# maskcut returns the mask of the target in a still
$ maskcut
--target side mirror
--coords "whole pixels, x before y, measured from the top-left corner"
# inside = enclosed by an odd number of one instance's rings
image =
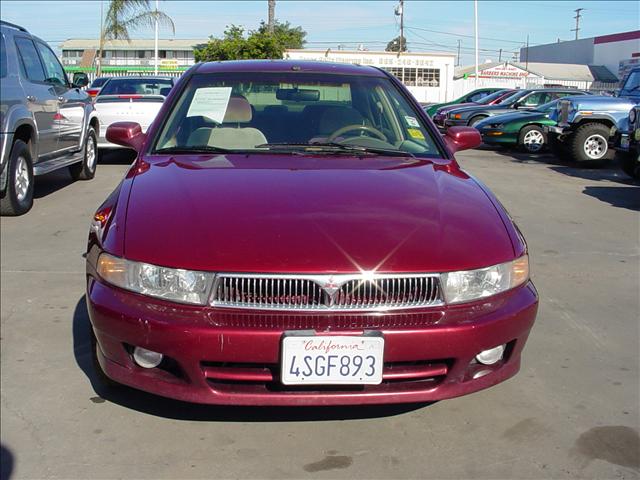
[[[128,148],[139,151],[143,145],[146,139],[146,135],[142,131],[140,124],[133,122],[116,122],[107,127],[106,137],[107,141]]]
[[[450,127],[447,131],[444,137],[445,142],[453,154],[458,151],[475,148],[482,144],[482,138],[478,130],[472,127],[465,127],[460,126],[456,127]]]
[[[72,87],[77,88],[82,88],[88,85],[89,83],[89,79],[87,74],[83,72],[75,72],[73,75]]]

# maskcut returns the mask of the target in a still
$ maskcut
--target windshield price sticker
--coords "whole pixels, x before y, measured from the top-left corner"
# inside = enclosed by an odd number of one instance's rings
[[[416,118],[411,116],[404,116],[405,120],[408,126],[413,127],[419,128],[421,126],[420,125]]]
[[[421,131],[421,130],[414,128],[409,128],[407,131],[412,138],[421,140],[425,140],[425,137]]]
[[[284,337],[282,344],[281,380],[285,385],[374,384],[382,383],[384,340],[383,336],[304,336],[292,335]]]
[[[198,116],[204,116],[220,124],[222,123],[227,109],[232,90],[232,87],[203,87],[196,90],[187,113],[187,117]]]

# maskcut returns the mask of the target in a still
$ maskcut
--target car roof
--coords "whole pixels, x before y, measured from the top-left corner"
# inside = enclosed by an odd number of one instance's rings
[[[176,77],[166,76],[120,76],[116,77],[115,75],[111,77],[98,77],[101,78],[107,78],[110,80],[143,80],[147,81],[152,80],[170,80]]]
[[[357,64],[349,64],[319,61],[290,60],[245,60],[212,62],[202,63],[196,68],[195,73],[199,74],[206,73],[225,73],[248,72],[262,73],[263,72],[289,72],[293,71],[309,73],[316,73],[375,76],[380,77],[386,76],[384,72],[379,69],[369,66],[365,66]]]

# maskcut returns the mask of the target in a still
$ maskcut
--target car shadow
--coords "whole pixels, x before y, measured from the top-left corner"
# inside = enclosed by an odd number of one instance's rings
[[[34,199],[40,199],[66,187],[74,182],[67,168],[62,168],[44,175],[36,177],[36,180],[34,186]]]
[[[615,187],[593,186],[586,186],[583,191],[584,194],[594,197],[615,207],[624,208],[635,211],[640,211],[640,186],[636,187]]]
[[[370,405],[307,407],[269,407],[223,406],[196,404],[174,400],[150,394],[127,387],[106,387],[101,384],[93,368],[90,323],[86,302],[86,296],[81,296],[74,310],[72,331],[74,356],[78,366],[89,380],[96,396],[89,399],[96,404],[105,400],[132,410],[155,416],[177,420],[219,422],[282,422],[351,420],[388,417],[411,412],[433,404],[433,402],[391,405]]]
[[[15,459],[14,461],[14,456],[8,448],[4,445],[0,444],[0,480],[9,480],[14,469]]]
[[[122,148],[111,148],[107,149],[100,149],[99,165],[130,165],[134,161],[136,157],[136,153],[134,150]]]

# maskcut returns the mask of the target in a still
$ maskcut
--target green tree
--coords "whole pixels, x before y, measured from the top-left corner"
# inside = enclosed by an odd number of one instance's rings
[[[196,61],[210,61],[256,59],[278,59],[282,57],[285,50],[291,48],[300,48],[304,45],[306,33],[301,27],[292,27],[288,22],[282,23],[276,21],[273,27],[275,32],[270,33],[268,25],[262,22],[257,30],[248,31],[246,35],[243,27],[232,25],[228,26],[224,32],[222,38],[215,38],[211,36],[207,44],[199,46],[194,49],[194,56]]]
[[[406,40],[405,36],[402,39],[402,44],[401,46],[400,35],[389,42],[388,43],[385,49],[385,51],[392,52],[399,52],[397,51],[405,52],[407,51]]]
[[[166,13],[151,8],[150,0],[110,0],[102,26],[100,36],[99,48],[97,58],[102,59],[104,42],[108,40],[123,39],[129,41],[131,32],[140,28],[154,28],[156,20],[162,25],[170,27],[173,33],[175,33],[175,29],[173,21]],[[101,65],[101,60],[98,64],[98,75],[100,75]]]

